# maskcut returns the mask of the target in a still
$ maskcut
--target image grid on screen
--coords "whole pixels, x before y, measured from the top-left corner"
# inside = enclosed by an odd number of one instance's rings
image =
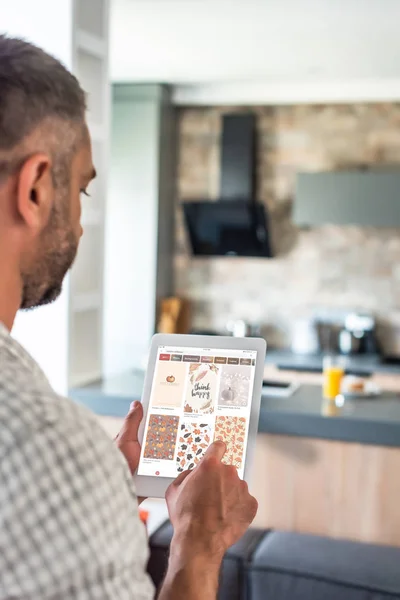
[[[227,444],[227,450],[223,460],[224,464],[233,464],[238,470],[239,475],[243,478],[256,362],[257,351],[211,349],[159,347],[152,385],[138,474],[142,475],[175,478],[180,472],[196,467],[213,440],[221,439]]]

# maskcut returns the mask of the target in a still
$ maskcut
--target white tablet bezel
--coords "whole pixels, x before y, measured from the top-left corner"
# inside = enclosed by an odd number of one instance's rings
[[[234,350],[257,351],[253,391],[251,403],[250,418],[248,433],[246,458],[244,472],[244,480],[249,481],[255,446],[259,417],[264,369],[266,350],[266,343],[264,339],[258,338],[239,338],[233,337],[169,334],[155,334],[152,340],[142,396],[144,415],[138,434],[140,444],[142,445],[147,414],[149,407],[152,385],[157,359],[159,346],[164,346],[196,348],[204,348]],[[138,496],[160,498],[164,497],[166,489],[175,478],[139,475],[135,474],[136,489]]]

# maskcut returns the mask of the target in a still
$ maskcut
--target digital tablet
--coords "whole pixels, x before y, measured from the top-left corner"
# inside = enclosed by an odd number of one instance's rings
[[[164,497],[167,487],[181,472],[195,468],[212,442],[221,439],[226,443],[227,449],[223,461],[236,467],[241,478],[248,480],[258,425],[266,346],[265,340],[256,338],[243,338],[211,336],[157,334],[153,337],[142,398],[144,417],[138,434],[141,445],[141,456],[135,480],[138,496]]]

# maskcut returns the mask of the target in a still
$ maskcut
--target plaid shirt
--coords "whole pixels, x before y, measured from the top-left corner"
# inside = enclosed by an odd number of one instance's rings
[[[50,599],[103,600],[148,600],[153,597],[153,587],[145,571],[148,554],[145,530],[138,517],[137,501],[132,478],[125,460],[90,412],[54,392],[39,367],[17,342],[13,340],[4,326],[0,323],[0,600],[45,600]]]

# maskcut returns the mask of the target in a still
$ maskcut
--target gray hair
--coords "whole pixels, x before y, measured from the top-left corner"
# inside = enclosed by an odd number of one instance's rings
[[[16,168],[23,158],[23,153],[30,155],[34,151],[49,151],[52,155],[55,170],[60,170],[62,161],[65,164],[72,152],[71,144],[76,143],[76,131],[81,131],[85,120],[86,102],[85,94],[78,81],[59,61],[36,46],[21,39],[0,35],[0,178]],[[41,130],[40,141],[41,147],[34,148],[24,147],[24,143],[29,136],[43,127],[48,129],[47,136]]]

